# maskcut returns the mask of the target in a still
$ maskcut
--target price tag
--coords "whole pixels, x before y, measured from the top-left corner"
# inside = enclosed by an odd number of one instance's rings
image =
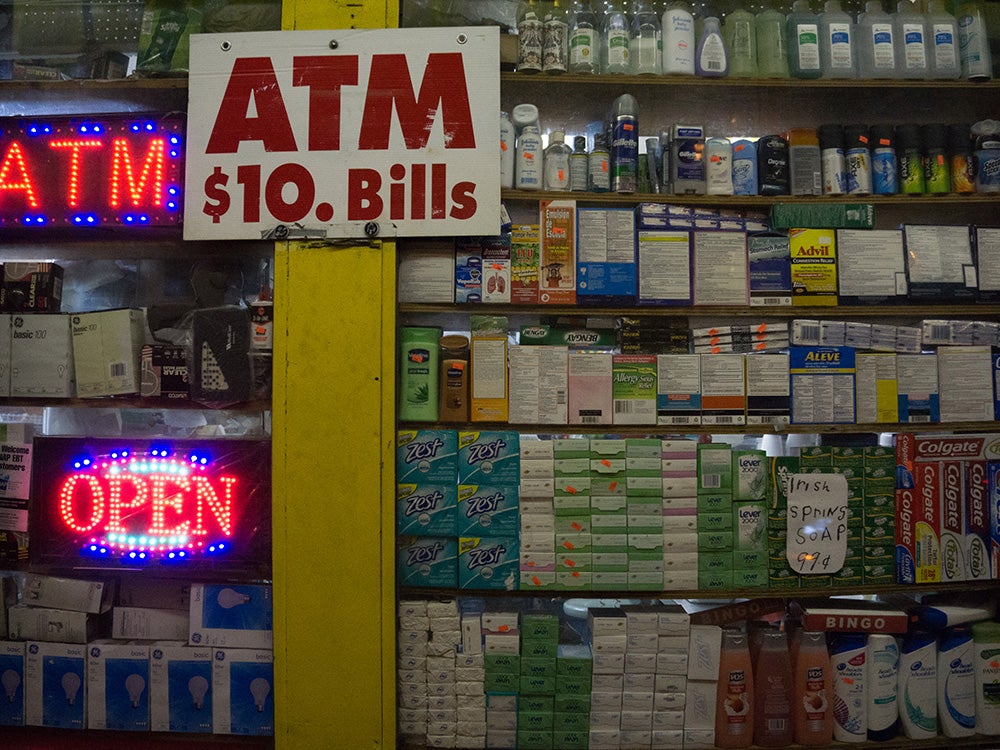
[[[832,474],[794,474],[788,478],[788,505],[786,559],[793,570],[804,575],[823,575],[837,572],[842,568],[845,560],[848,531],[848,488],[846,476]]]

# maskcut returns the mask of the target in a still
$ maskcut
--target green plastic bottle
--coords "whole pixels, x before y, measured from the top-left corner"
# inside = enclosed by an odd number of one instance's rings
[[[758,75],[763,78],[789,78],[788,50],[786,20],[784,15],[772,7],[767,7],[756,15],[755,21]]]
[[[738,8],[726,15],[722,29],[723,37],[728,50],[729,58],[729,76],[736,77],[757,77],[758,72],[756,19],[754,15],[744,8]]]
[[[441,337],[441,329],[434,327],[402,327],[400,334],[401,353],[400,360],[400,386],[399,419],[403,421],[437,421],[439,400],[438,385],[439,363],[439,341]]]
[[[788,61],[791,77],[806,79],[820,78],[822,72],[820,56],[818,16],[811,11],[808,0],[794,0],[792,11],[787,17]]]

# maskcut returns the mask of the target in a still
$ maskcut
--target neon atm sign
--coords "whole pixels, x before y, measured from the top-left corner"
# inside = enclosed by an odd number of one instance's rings
[[[38,438],[35,443],[35,457],[38,474],[33,485],[33,511],[47,537],[32,536],[32,544],[49,545],[40,552],[43,558],[74,556],[129,564],[219,561],[244,557],[255,546],[260,532],[270,527],[269,488],[265,443],[258,441],[185,441],[176,443],[120,441],[85,442],[73,439]]]
[[[0,118],[0,226],[12,228],[174,225],[181,223],[184,120],[178,116],[150,117],[132,115],[114,115],[82,119],[78,117]]]

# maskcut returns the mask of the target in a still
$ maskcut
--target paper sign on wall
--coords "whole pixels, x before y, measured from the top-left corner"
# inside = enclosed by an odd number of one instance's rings
[[[845,475],[832,474],[794,474],[789,477],[786,558],[792,569],[803,575],[823,575],[837,572],[842,568],[846,555],[848,531],[848,485]]]
[[[381,236],[496,235],[500,227],[498,135],[499,89],[499,29],[485,27],[261,32],[192,35],[191,41],[184,239],[189,240]]]

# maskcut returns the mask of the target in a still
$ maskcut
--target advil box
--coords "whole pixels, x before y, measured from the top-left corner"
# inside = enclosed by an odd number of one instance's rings
[[[959,461],[943,461],[938,464],[941,476],[940,537],[941,563],[941,582],[964,581],[966,572],[965,549],[965,494],[964,479],[965,475],[963,463]]]
[[[989,464],[984,461],[970,461],[965,463],[966,479],[964,545],[966,568],[966,581],[992,578],[990,560],[990,515]]]

